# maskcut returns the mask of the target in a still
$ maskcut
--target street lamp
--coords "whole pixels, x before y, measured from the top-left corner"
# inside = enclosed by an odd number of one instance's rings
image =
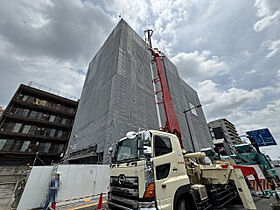
[[[200,104],[195,106],[194,106],[182,112],[184,113],[187,126],[189,132],[192,145],[193,149],[193,152],[197,152],[195,150],[193,139],[190,128],[187,116],[187,112],[191,111],[193,109],[199,108],[203,105]]]

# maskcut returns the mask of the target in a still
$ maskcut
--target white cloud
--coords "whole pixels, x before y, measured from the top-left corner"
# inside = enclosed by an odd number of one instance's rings
[[[255,6],[257,9],[257,15],[261,18],[258,22],[254,24],[254,30],[258,32],[262,31],[267,28],[271,26],[280,22],[280,1],[278,0],[256,0],[255,2]]]
[[[241,54],[247,56],[248,57],[252,54],[247,50],[245,50],[241,52]]]
[[[253,74],[257,72],[255,69],[251,69],[253,70],[248,71],[245,73],[246,75]]]
[[[209,78],[215,75],[220,75],[227,72],[229,69],[228,65],[220,58],[216,56],[211,56],[211,52],[205,50],[201,52],[195,51],[191,53],[179,53],[171,59],[172,63],[173,61],[177,67],[181,77],[187,81],[192,83],[195,81],[201,81],[207,78]]]
[[[34,81],[80,98],[81,90],[85,76],[78,72],[86,71],[88,64],[114,26],[110,15],[106,13],[101,7],[88,1],[66,0],[57,1],[47,0],[29,1],[23,0],[16,1],[0,1],[0,80],[0,89],[5,91],[0,91],[1,105],[6,105],[12,95],[20,83],[26,84],[30,81]]]
[[[263,95],[262,91],[258,89],[254,89],[250,91],[248,90],[237,88],[232,88],[225,90],[220,89],[217,84],[210,80],[205,80],[199,84],[197,91],[201,99],[201,101],[205,109],[207,117],[211,120],[211,119],[221,117],[227,117],[237,113],[246,105],[250,104],[254,102],[258,102]]]
[[[268,40],[262,43],[262,46],[266,48],[269,52],[266,56],[268,58],[272,57],[273,56],[280,51],[280,39],[278,40]]]
[[[149,2],[145,0],[143,1],[139,1],[119,0],[113,0],[109,1],[104,1],[105,6],[106,10],[110,11],[112,13],[112,17],[117,21],[120,19],[117,16],[117,14],[121,14],[121,17],[126,21],[127,21],[130,26],[135,30],[141,30],[143,25],[149,16],[150,14],[150,8],[148,3]]]
[[[261,18],[260,19],[259,21],[255,23],[253,27],[256,32],[260,32],[263,31],[268,28],[272,30],[269,35],[270,38],[265,41],[260,45],[265,48],[270,52],[266,55],[266,58],[269,58],[273,56],[280,51],[280,39],[276,38],[279,34],[278,34],[280,27],[280,1],[278,0],[256,0],[255,2],[255,6],[257,9],[257,16]]]
[[[182,0],[177,0],[171,1],[167,0],[157,1],[151,1],[145,0],[141,1],[121,0],[113,0],[109,1],[104,1],[106,9],[113,14],[121,13],[125,21],[135,30],[141,33],[148,28],[152,28],[155,32],[153,36],[153,45],[158,48],[168,56],[173,54],[173,47],[171,47],[177,43],[177,36],[176,32],[179,24],[188,19],[189,15],[189,9],[197,0],[186,1]]]
[[[276,72],[276,76],[279,80],[280,78],[280,70],[278,70],[277,74]]]

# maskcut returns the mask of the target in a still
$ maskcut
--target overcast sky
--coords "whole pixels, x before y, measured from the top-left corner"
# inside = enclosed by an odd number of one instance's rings
[[[177,65],[180,75],[198,92],[208,121],[220,118],[226,118],[236,125],[240,134],[244,134],[248,130],[268,127],[276,139],[280,142],[280,14],[280,0],[180,0],[142,1],[120,0],[61,0],[57,1],[47,0],[0,0],[0,106],[6,106],[20,83],[28,84],[30,80],[75,96],[79,98],[85,77],[88,64],[119,20],[118,13],[142,36],[145,29],[150,28],[154,30],[153,40],[154,46],[159,48]],[[264,149],[275,159],[280,155],[278,146]]]

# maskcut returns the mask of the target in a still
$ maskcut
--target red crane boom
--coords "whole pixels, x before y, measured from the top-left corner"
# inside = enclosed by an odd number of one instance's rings
[[[158,77],[152,82],[160,82],[161,90],[162,91],[157,91],[155,94],[159,93],[157,92],[162,92],[162,101],[164,108],[166,123],[165,127],[163,127],[164,131],[169,132],[176,135],[179,139],[180,143],[182,149],[184,149],[183,143],[182,142],[181,133],[178,120],[177,117],[173,103],[173,101],[169,90],[166,78],[165,71],[163,63],[164,56],[161,52],[156,49],[152,48],[152,46],[151,37],[153,32],[150,28],[144,32],[147,33],[147,39],[149,46],[149,50],[150,50],[153,57],[152,63],[156,62],[156,66]]]

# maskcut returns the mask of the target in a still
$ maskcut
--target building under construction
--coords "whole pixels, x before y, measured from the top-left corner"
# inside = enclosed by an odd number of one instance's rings
[[[129,131],[137,131],[140,129],[158,129],[159,127],[152,78],[157,75],[155,67],[150,65],[152,57],[147,44],[123,19],[118,24],[90,63],[87,74],[68,147],[66,157],[70,163],[105,163],[109,161],[107,153],[109,147],[112,146]],[[212,146],[212,142],[203,111],[201,107],[191,110],[184,115],[182,112],[200,104],[198,96],[195,90],[193,89],[181,79],[175,65],[165,56],[164,63],[164,67],[170,93],[172,97],[182,134],[182,139],[186,150],[193,150],[197,151],[203,148]],[[164,127],[165,118],[162,105],[159,105],[161,121]],[[158,97],[160,100],[160,93]]]

